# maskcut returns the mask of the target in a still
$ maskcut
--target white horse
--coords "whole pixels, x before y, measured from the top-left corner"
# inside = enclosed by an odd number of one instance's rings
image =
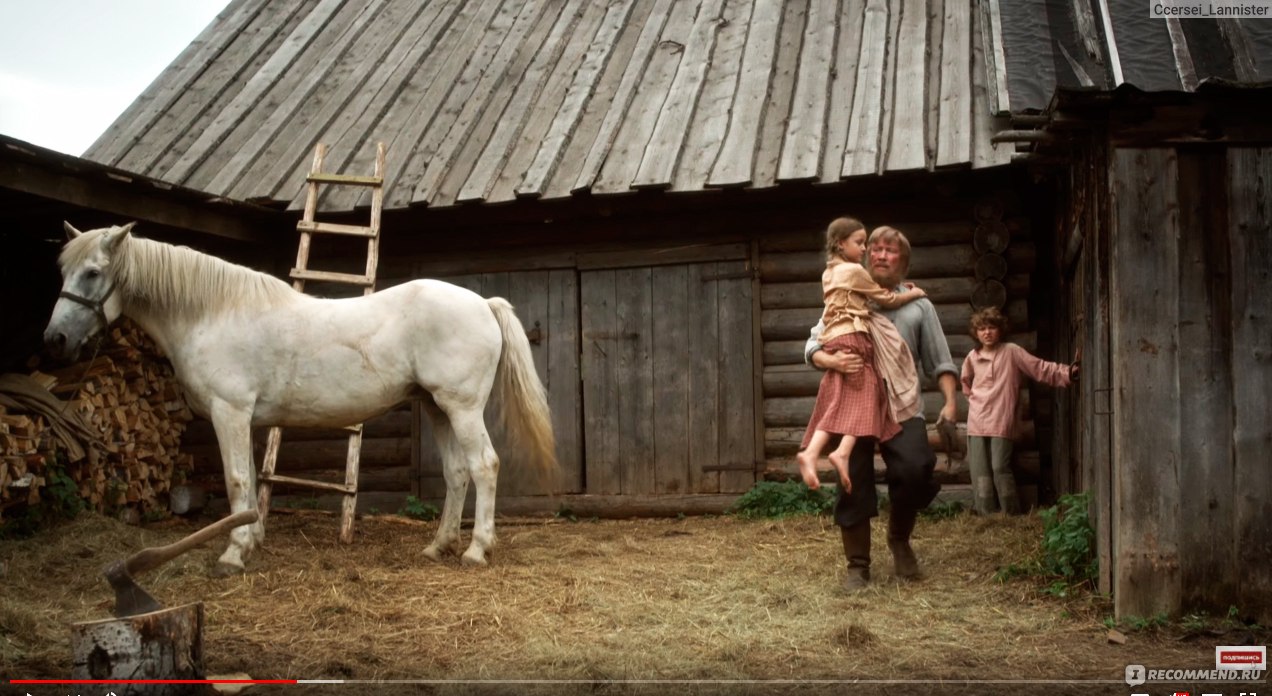
[[[256,479],[250,432],[256,426],[345,426],[377,416],[408,398],[423,397],[442,459],[447,492],[437,535],[424,552],[431,560],[460,550],[460,519],[470,476],[476,485],[475,520],[471,543],[461,558],[465,564],[483,564],[495,540],[493,515],[499,461],[483,421],[483,410],[498,377],[498,400],[511,442],[524,447],[545,472],[556,470],[555,446],[544,388],[535,371],[526,334],[508,302],[501,298],[484,299],[471,291],[437,280],[418,280],[355,299],[323,299],[299,293],[275,277],[182,247],[131,236],[132,224],[82,232],[65,223],[69,240],[59,258],[65,283],[45,334],[46,347],[57,356],[76,356],[87,340],[122,314],[131,318],[154,339],[170,360],[192,409],[212,421],[219,442],[231,512],[257,508]],[[236,528],[217,568],[220,573],[242,572],[249,553],[265,539],[263,522]]]

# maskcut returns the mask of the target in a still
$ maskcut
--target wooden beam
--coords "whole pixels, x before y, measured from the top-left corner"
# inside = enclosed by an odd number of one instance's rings
[[[54,162],[40,162],[38,153],[27,152],[38,161],[22,161],[12,158],[10,147],[0,151],[0,188],[6,188],[77,206],[129,218],[246,242],[262,243],[270,240],[270,233],[274,226],[289,226],[288,218],[282,214],[265,208],[218,198],[139,177],[112,178],[111,171],[98,165],[73,170],[57,167]]]
[[[1117,618],[1178,613],[1180,606],[1179,518],[1181,453],[1179,373],[1179,342],[1178,173],[1174,149],[1115,150],[1110,181],[1114,200],[1110,301],[1110,320],[1112,357],[1114,504],[1120,509],[1114,577],[1114,607]]]

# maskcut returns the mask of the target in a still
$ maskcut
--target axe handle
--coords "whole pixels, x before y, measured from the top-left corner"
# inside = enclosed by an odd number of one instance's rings
[[[259,518],[258,510],[246,510],[231,515],[209,525],[176,542],[168,545],[143,549],[132,555],[124,562],[125,570],[130,576],[153,569],[197,546],[236,527],[256,522]]]

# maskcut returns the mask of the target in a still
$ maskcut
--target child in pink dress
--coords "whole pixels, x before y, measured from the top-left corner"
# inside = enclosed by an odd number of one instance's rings
[[[912,286],[900,293],[880,287],[861,264],[867,236],[864,226],[853,218],[837,218],[827,228],[827,265],[822,278],[825,307],[822,319],[824,329],[819,341],[828,353],[847,351],[861,355],[865,367],[851,375],[828,369],[822,377],[816,404],[797,457],[803,482],[811,489],[820,488],[816,465],[832,434],[843,434],[840,444],[828,457],[837,472],[845,494],[853,489],[848,472],[848,458],[859,437],[874,437],[884,442],[902,430],[898,424],[913,416],[919,409],[917,376],[910,351],[890,321],[867,308],[868,300],[890,309],[925,296],[925,292]]]
[[[1067,387],[1078,370],[1077,363],[1067,365],[1041,360],[1020,346],[1000,340],[1007,331],[1007,319],[994,307],[975,312],[970,321],[970,333],[979,346],[964,359],[961,382],[969,404],[967,423],[969,469],[972,477],[974,508],[978,513],[987,514],[997,507],[1007,514],[1019,514],[1020,507],[1014,476],[1010,466],[1013,447],[1013,429],[1019,391],[1024,377],[1056,387]]]

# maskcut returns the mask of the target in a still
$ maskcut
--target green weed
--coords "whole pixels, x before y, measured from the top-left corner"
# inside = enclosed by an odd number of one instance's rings
[[[1094,589],[1098,571],[1098,560],[1095,553],[1095,532],[1088,513],[1090,493],[1063,495],[1055,506],[1041,510],[1040,515],[1044,523],[1041,557],[1018,564],[1011,564],[999,570],[995,577],[1000,582],[1020,577],[1037,577],[1046,581],[1042,591],[1046,594],[1060,598],[1067,598],[1080,591],[1089,591]]]
[[[816,490],[809,489],[802,482],[794,481],[779,482],[763,481],[756,484],[729,507],[726,512],[745,519],[774,519],[800,515],[812,515],[829,514],[834,506],[837,495],[837,486],[823,486]]]
[[[437,507],[431,504],[425,503],[415,496],[408,496],[404,504],[397,514],[413,519],[425,521],[431,521],[437,519],[440,513]]]

